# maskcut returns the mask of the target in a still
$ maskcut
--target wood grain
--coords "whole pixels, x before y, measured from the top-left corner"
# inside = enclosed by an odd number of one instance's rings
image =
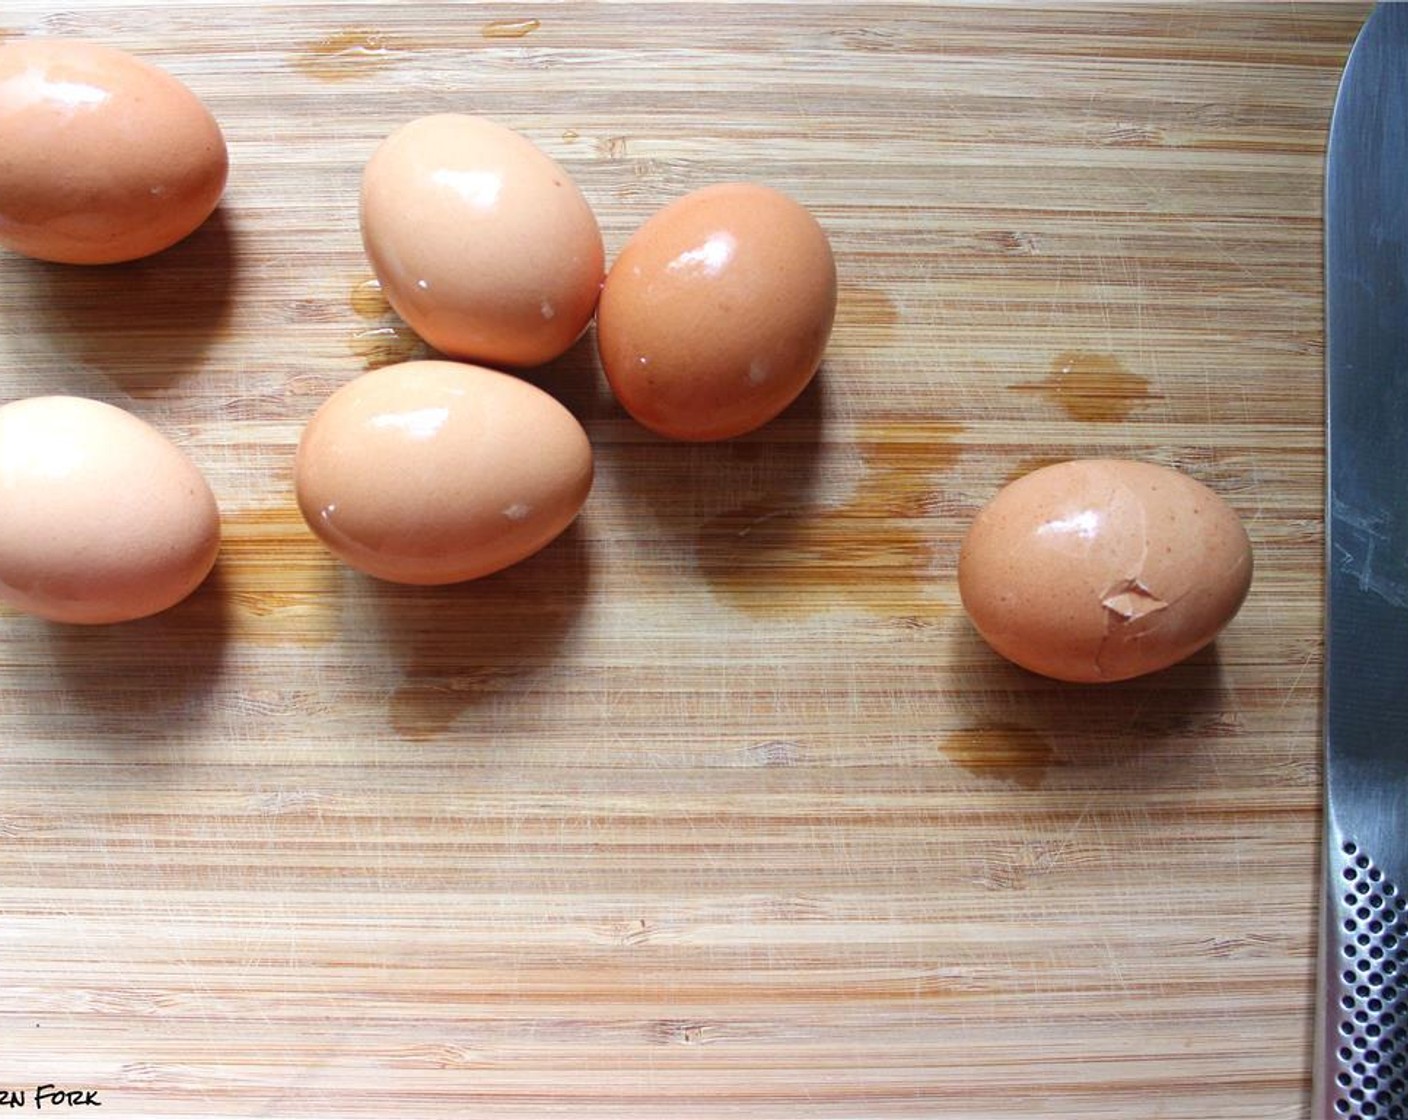
[[[0,256],[0,399],[65,390],[124,404],[171,434],[208,473],[224,510],[225,552],[208,586],[167,615],[103,631],[61,628],[0,612],[0,1089],[51,1083],[99,1091],[103,1116],[1165,1118],[1287,1120],[1307,1115],[1318,800],[1323,441],[1320,180],[1329,105],[1363,5],[732,4],[74,3],[7,2],[0,34],[89,36],[144,54],[192,84],[226,128],[234,170],[218,215],[183,245],[141,264],[78,271]],[[598,485],[574,530],[518,569],[442,591],[381,586],[339,567],[304,529],[291,502],[289,466],[301,425],[330,391],[367,367],[424,352],[367,287],[354,206],[361,163],[397,123],[441,109],[483,113],[525,132],[572,171],[598,212],[612,256],[652,210],[694,186],[745,176],[783,187],[811,207],[833,238],[843,283],[838,323],[820,379],[784,418],[721,446],[668,445],[635,426],[609,398],[589,340],[533,377],[584,421],[598,453]],[[965,624],[952,578],[965,523],[1002,483],[1038,464],[1085,453],[1140,456],[1189,470],[1245,516],[1258,562],[1251,599],[1215,648],[1159,676],[1102,689],[1056,686],[999,663]]]

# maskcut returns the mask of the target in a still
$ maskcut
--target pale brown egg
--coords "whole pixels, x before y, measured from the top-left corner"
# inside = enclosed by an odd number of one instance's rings
[[[1111,459],[1063,462],[1034,471],[1003,488],[972,522],[959,552],[958,583],[962,602],[977,630],[999,654],[1032,671],[1066,681],[1095,682],[1124,680],[1171,666],[1210,643],[1238,611],[1250,587],[1254,562],[1248,536],[1237,514],[1212,489],[1177,471],[1149,463]]]
[[[592,452],[585,432],[569,411],[545,391],[512,375],[456,362],[429,360],[391,365],[360,376],[337,391],[317,410],[301,437],[294,466],[297,501],[310,528],[347,564],[380,579],[409,584],[445,584],[476,578],[512,565],[543,548],[574,520],[587,498],[593,478]]]
[[[588,203],[565,170],[522,135],[485,119],[457,114],[440,114],[413,120],[389,136],[375,151],[364,170],[360,209],[362,238],[369,261],[391,306],[430,346],[449,356],[498,366],[527,367],[547,362],[565,352],[585,330],[594,311],[604,275],[604,249],[597,221]]]
[[[211,489],[194,463],[155,428],[121,408],[86,398],[47,395],[0,406],[0,599],[24,612],[64,623],[110,623],[132,620],[159,612],[185,599],[211,572],[220,545],[219,513]]]
[[[598,346],[605,374],[617,399],[636,420],[658,433],[682,440],[718,440],[752,431],[776,417],[806,388],[818,368],[833,324],[837,295],[836,267],[827,236],[808,210],[782,193],[753,183],[713,185],[685,196],[656,213],[631,238],[610,270],[597,311]]]
[[[170,74],[116,48],[73,40],[21,39],[0,44],[0,245],[34,258],[62,263],[103,264],[137,259],[163,250],[195,231],[215,209],[227,182],[227,147],[217,123],[193,92]]]

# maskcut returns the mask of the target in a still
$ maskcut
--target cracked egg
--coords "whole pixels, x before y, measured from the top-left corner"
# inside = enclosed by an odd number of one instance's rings
[[[961,600],[974,626],[995,651],[1024,668],[1057,679],[1076,682],[1113,682],[1168,668],[1209,644],[1236,614],[1249,591],[1253,567],[1249,538],[1235,511],[1207,486],[1177,471],[1148,463],[1111,458],[1062,462],[1033,471],[1004,487],[972,522],[959,553],[958,578]]]

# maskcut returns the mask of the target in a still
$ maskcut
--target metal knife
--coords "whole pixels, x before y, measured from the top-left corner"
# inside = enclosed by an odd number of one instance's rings
[[[1408,3],[1381,3],[1365,22],[1347,61],[1333,113],[1327,155],[1325,189],[1327,445],[1326,650],[1324,728],[1325,798],[1324,879],[1312,1115],[1319,1120],[1408,1120]]]

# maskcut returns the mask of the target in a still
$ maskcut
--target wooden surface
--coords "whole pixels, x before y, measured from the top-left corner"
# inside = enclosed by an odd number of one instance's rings
[[[1317,831],[1322,449],[1321,173],[1331,99],[1362,5],[921,6],[717,4],[185,4],[6,2],[0,33],[90,36],[142,53],[192,84],[225,126],[234,168],[222,210],[191,240],[151,261],[92,272],[0,257],[0,398],[67,390],[126,405],[172,435],[208,473],[224,509],[225,551],[210,584],[169,614],[116,629],[67,629],[0,612],[0,1090],[50,1084],[98,1091],[102,1116],[1175,1118],[1283,1120],[1307,1115]],[[610,257],[653,209],[695,186],[745,176],[778,185],[808,204],[832,236],[842,277],[839,319],[820,379],[787,415],[756,435],[711,447],[666,444],[633,424],[610,400],[590,342],[534,377],[582,418],[598,450],[598,484],[576,528],[521,568],[447,591],[381,586],[339,567],[304,530],[290,498],[290,463],[301,425],[329,391],[370,366],[424,352],[370,291],[355,218],[359,169],[379,139],[403,120],[441,109],[480,112],[525,132],[575,175],[601,219]],[[1038,463],[1088,453],[1136,456],[1181,467],[1218,489],[1246,518],[1259,567],[1247,606],[1215,647],[1175,670],[1119,687],[1066,688],[1005,666],[974,637],[958,605],[952,570],[966,521],[1001,484]]]

